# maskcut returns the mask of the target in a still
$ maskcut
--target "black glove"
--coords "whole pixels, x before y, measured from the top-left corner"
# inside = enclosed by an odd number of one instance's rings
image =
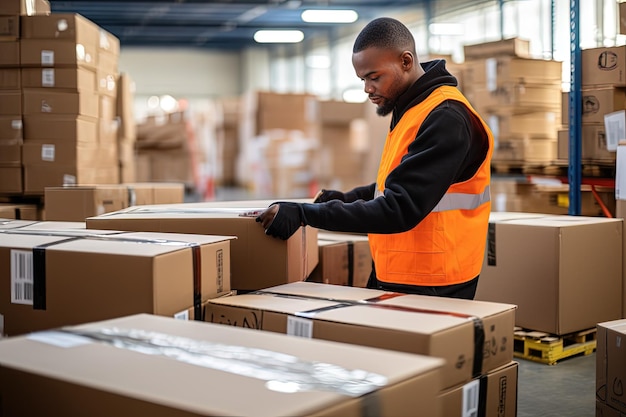
[[[290,202],[278,202],[270,205],[270,206],[278,205],[278,211],[265,231],[266,234],[275,237],[286,240],[290,237],[302,226],[307,224],[301,204]],[[256,222],[263,222],[266,211],[256,218]]]
[[[333,190],[326,190],[322,189],[315,198],[313,202],[316,203],[321,203],[333,200],[339,200],[345,203],[345,197],[344,193],[339,191]]]

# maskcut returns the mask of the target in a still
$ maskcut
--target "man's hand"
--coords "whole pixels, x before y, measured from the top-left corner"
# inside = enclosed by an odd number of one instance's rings
[[[320,203],[329,201],[334,200],[339,200],[345,202],[345,197],[344,193],[339,191],[333,190],[327,190],[321,189],[317,194],[314,199],[313,203]]]
[[[287,202],[280,202],[272,204],[255,219],[262,224],[266,234],[275,237],[286,240],[294,234],[302,225],[306,225],[306,220],[304,217],[301,205],[297,203]]]

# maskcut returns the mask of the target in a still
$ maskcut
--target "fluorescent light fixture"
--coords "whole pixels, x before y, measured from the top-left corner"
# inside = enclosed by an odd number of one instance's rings
[[[259,43],[296,43],[300,42],[304,39],[304,35],[302,31],[296,30],[260,30],[254,33],[254,40]]]
[[[313,9],[309,10],[302,11],[301,17],[304,22],[313,23],[353,23],[358,19],[358,15],[356,11],[352,10],[324,10],[320,9],[318,10]]]
[[[352,88],[344,91],[342,97],[345,102],[354,103],[362,103],[366,101],[369,96],[364,92],[363,88]]]
[[[453,35],[459,36],[464,34],[464,28],[462,24],[452,23],[433,23],[429,25],[429,32],[434,35],[440,35],[455,36]]]

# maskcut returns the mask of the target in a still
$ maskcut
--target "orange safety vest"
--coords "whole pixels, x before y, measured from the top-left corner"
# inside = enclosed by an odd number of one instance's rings
[[[490,164],[494,141],[491,131],[458,89],[450,86],[441,86],[432,92],[424,101],[408,110],[387,136],[377,176],[377,198],[384,198],[385,181],[389,173],[399,165],[409,146],[414,140],[423,122],[433,109],[446,100],[455,100],[463,103],[480,119],[489,138],[489,148],[487,156],[473,177],[466,181],[451,185],[437,205],[417,226],[406,232],[391,234],[369,234],[369,241],[378,280],[388,283],[425,286],[437,286],[457,284],[469,281],[479,275],[483,261],[490,210]]]

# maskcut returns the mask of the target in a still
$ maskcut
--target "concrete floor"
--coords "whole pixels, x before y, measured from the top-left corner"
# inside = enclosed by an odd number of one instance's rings
[[[567,358],[562,360],[555,365],[549,365],[518,358],[514,359],[519,363],[518,388],[518,417],[593,417],[595,413],[595,392],[596,356],[595,352],[590,355]]]

